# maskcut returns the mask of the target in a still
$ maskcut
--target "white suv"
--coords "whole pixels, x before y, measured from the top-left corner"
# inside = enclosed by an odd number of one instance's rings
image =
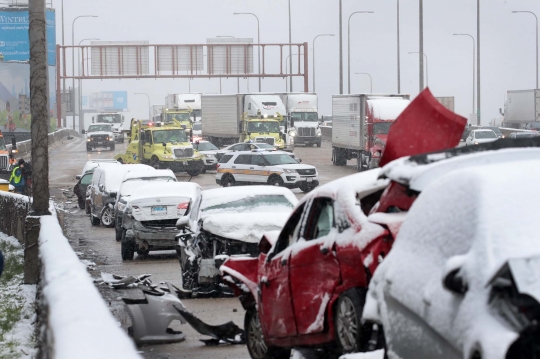
[[[102,147],[108,147],[111,151],[115,150],[115,139],[111,125],[106,123],[97,123],[89,126],[87,131],[83,130],[82,133],[87,135],[86,136],[87,141],[86,145],[88,153],[95,148]]]
[[[240,184],[266,184],[278,186],[283,186],[291,189],[298,188],[307,193],[319,185],[318,174],[314,166],[302,164],[291,158],[287,152],[279,151],[259,152],[255,151],[243,151],[225,154],[220,160],[218,164],[216,178],[216,183],[224,187],[234,186]]]

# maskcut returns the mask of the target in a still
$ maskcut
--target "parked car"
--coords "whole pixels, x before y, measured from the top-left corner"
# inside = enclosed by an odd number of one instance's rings
[[[91,182],[88,187],[87,191],[90,202],[90,220],[92,225],[99,225],[100,223],[107,227],[114,227],[114,206],[119,187],[125,174],[130,171],[145,170],[155,170],[150,166],[139,164],[131,164],[133,165],[109,166],[111,165],[104,166],[102,165],[94,170],[94,174]]]
[[[280,230],[284,225],[297,202],[295,195],[289,189],[264,186],[253,186],[248,188],[222,188],[205,190],[202,194],[202,202],[194,205],[190,216],[182,218],[178,226],[181,231],[177,236],[178,242],[176,249],[182,272],[182,289],[185,295],[194,297],[200,294],[219,294],[225,289],[230,289],[222,283],[219,273],[219,267],[229,256],[237,256],[256,257],[258,253],[258,243],[264,232],[272,230]]]
[[[73,192],[77,197],[78,201],[78,205],[80,209],[85,209],[85,203],[87,187],[91,182],[93,176],[94,168],[86,172],[82,177],[77,175],[78,180],[74,187]]]
[[[86,135],[86,147],[88,152],[89,152],[96,148],[109,148],[112,152],[115,148],[115,139],[112,127],[110,124],[104,123],[97,123],[89,126],[87,131],[83,130],[82,133]]]
[[[505,140],[497,146],[493,143],[480,145],[478,151],[470,155],[460,149],[394,161],[382,175],[397,179],[408,187],[409,192],[420,193],[402,225],[392,250],[375,272],[370,285],[363,316],[364,320],[379,322],[384,327],[388,358],[444,358],[481,359],[533,358],[539,355],[540,283],[537,279],[540,266],[540,243],[538,239],[536,202],[540,199],[537,184],[540,179],[540,138],[519,140]],[[517,146],[537,148],[504,148]]]
[[[283,186],[291,189],[295,188],[299,188],[304,192],[308,192],[315,188],[319,185],[318,173],[314,166],[302,164],[291,158],[287,152],[281,151],[261,152],[241,151],[224,155],[219,162],[216,177],[216,183],[224,187],[228,187],[243,184],[267,184],[277,186]]]
[[[173,172],[169,169],[158,170],[156,169],[150,170],[146,169],[141,171],[131,171],[126,173],[119,188],[114,207],[115,237],[117,241],[120,241],[122,237],[122,227],[124,211],[131,196],[139,194],[141,185],[151,183],[156,186],[161,185],[156,181],[165,182],[176,182],[177,179]]]
[[[153,183],[141,186],[137,194],[132,195],[126,207],[122,225],[121,254],[123,260],[132,260],[136,251],[141,258],[146,258],[150,251],[163,250],[174,250],[177,243],[175,239],[177,232],[176,223],[180,217],[189,215],[195,204],[200,202],[201,188],[198,184],[189,182],[159,182],[159,184]]]
[[[510,134],[510,138],[514,139],[523,138],[532,138],[540,136],[540,133],[536,132],[513,132]]]
[[[218,162],[217,158],[217,154],[220,149],[208,141],[200,140],[193,143],[193,147],[200,153],[204,155],[204,165],[203,174],[208,170],[216,170],[216,166]]]
[[[498,138],[495,132],[491,130],[478,129],[476,130],[472,130],[469,134],[465,142],[466,142],[466,146],[477,145],[482,143],[486,143],[496,141]]]

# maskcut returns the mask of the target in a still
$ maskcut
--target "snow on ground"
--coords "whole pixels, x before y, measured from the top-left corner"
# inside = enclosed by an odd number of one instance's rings
[[[5,257],[4,273],[0,279],[0,358],[12,359],[19,358],[31,358],[35,356],[36,352],[35,324],[36,318],[35,309],[36,285],[22,285],[24,277],[23,271],[24,257],[24,251],[21,244],[14,238],[0,232],[0,245]]]
[[[376,351],[364,353],[360,353],[348,354],[341,356],[340,359],[383,359],[384,357],[384,350],[381,349]]]

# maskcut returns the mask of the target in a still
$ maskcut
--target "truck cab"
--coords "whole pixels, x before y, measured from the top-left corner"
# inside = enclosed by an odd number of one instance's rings
[[[280,149],[284,149],[285,143],[282,137],[283,129],[283,117],[282,113],[285,113],[285,108],[279,96],[273,95],[246,95],[244,99],[244,113],[240,124],[241,134],[240,141],[248,141],[268,143]]]
[[[291,145],[304,144],[307,146],[315,145],[321,147],[322,134],[321,132],[318,111],[318,102],[316,94],[284,94],[287,110],[288,120],[287,143]]]
[[[131,125],[131,131],[130,142],[125,153],[116,155],[115,158],[118,162],[129,164],[139,163],[148,164],[156,168],[169,169],[175,172],[186,172],[192,176],[198,176],[202,171],[204,166],[203,157],[198,151],[194,149],[190,141],[190,135],[185,126],[180,122],[173,118],[171,122],[167,123],[159,122],[143,125],[142,121],[133,119]]]
[[[125,138],[124,133],[123,126],[124,120],[124,116],[117,113],[101,113],[96,116],[92,116],[92,123],[106,123],[111,125],[114,136],[115,142],[120,143],[124,143]]]
[[[192,131],[193,125],[193,117],[191,109],[185,110],[181,110],[176,108],[172,109],[168,108],[164,108],[160,116],[161,122],[167,124],[176,123],[181,126],[189,133]]]

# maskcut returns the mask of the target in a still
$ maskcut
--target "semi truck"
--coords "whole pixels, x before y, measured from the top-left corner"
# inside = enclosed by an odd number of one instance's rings
[[[289,145],[305,144],[307,146],[315,145],[321,147],[321,132],[318,111],[318,99],[316,93],[284,93],[279,95],[286,107],[286,118],[288,130],[286,133],[286,143]]]
[[[115,142],[120,143],[124,143],[125,139],[125,132],[123,128],[124,120],[124,116],[117,113],[112,112],[110,113],[100,113],[92,117],[92,123],[106,123],[111,125],[113,131]]]
[[[202,132],[206,138],[217,146],[233,143],[250,141],[267,143],[279,149],[284,149],[285,143],[280,129],[286,109],[278,95],[258,94],[236,94],[232,95],[202,95],[202,106],[204,110],[202,114]]]
[[[169,123],[158,122],[144,125],[140,120],[132,119],[131,123],[130,138],[130,142],[124,154],[117,154],[114,158],[119,162],[125,164],[147,164],[157,168],[166,169],[170,169],[176,172],[186,172],[191,176],[196,176],[200,174],[204,168],[203,155],[193,148],[191,141],[190,134],[182,124],[174,119]]]
[[[501,114],[504,116],[503,127],[521,129],[540,130],[540,89],[534,89],[530,90],[524,90],[508,91],[505,105],[504,114],[501,110]]]
[[[335,166],[345,166],[348,160],[355,158],[357,170],[362,171],[378,167],[385,147],[390,127],[400,114],[410,104],[409,95],[387,94],[357,94],[353,95],[334,95],[332,102],[332,115],[333,119],[332,130],[332,161]]]

